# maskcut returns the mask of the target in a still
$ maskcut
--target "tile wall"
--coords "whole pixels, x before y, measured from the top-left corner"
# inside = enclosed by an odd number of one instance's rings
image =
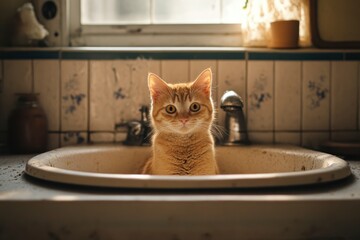
[[[0,142],[6,142],[7,119],[16,99],[14,94],[20,92],[33,92],[40,93],[40,102],[47,114],[49,125],[49,149],[75,144],[114,142],[122,142],[126,136],[126,123],[131,120],[140,118],[139,106],[150,104],[146,78],[149,71],[159,75],[169,82],[174,83],[193,80],[204,68],[211,67],[214,75],[213,86],[213,94],[216,106],[225,90],[232,89],[239,93],[244,99],[250,140],[255,143],[286,143],[304,146],[317,149],[324,140],[340,140],[345,141],[360,140],[360,61],[352,59],[344,59],[344,53],[323,53],[319,58],[319,53],[292,53],[282,55],[278,53],[242,52],[235,55],[219,54],[206,55],[201,60],[173,53],[163,56],[153,55],[142,57],[132,55],[130,59],[117,55],[105,58],[100,56],[64,57],[43,54],[39,56],[28,54],[2,56],[0,63]],[[217,122],[221,127],[224,122],[224,113],[218,108]]]

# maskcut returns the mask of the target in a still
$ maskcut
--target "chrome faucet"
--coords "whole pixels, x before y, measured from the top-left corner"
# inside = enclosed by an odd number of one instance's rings
[[[250,143],[248,138],[247,129],[245,118],[243,110],[243,105],[244,107],[243,101],[237,93],[233,91],[226,91],[223,95],[221,99],[221,103],[220,107],[226,112],[225,121],[225,137],[223,143],[225,145],[233,145],[248,144]]]
[[[131,121],[127,124],[128,130],[126,139],[124,142],[125,145],[149,145],[150,143],[151,135],[151,131],[150,122],[148,117],[149,113],[149,110],[147,106],[142,106],[139,110],[141,113],[141,119],[140,121],[134,120],[135,121]]]

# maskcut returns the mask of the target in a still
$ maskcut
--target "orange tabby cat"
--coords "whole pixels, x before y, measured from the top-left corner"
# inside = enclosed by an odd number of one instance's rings
[[[142,173],[160,175],[203,175],[218,174],[218,169],[215,158],[214,141],[210,131],[214,116],[214,109],[211,97],[211,91],[212,73],[210,67],[201,73],[194,82],[188,83],[168,84],[155,74],[149,72],[148,79],[148,83],[152,102],[151,111],[151,120],[154,133],[152,140],[152,158],[149,159],[143,168]]]

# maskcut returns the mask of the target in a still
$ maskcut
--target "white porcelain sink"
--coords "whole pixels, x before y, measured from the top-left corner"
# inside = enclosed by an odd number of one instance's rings
[[[328,154],[293,146],[261,145],[228,147],[222,146],[216,148],[216,155],[221,174],[205,176],[168,176],[142,175],[138,173],[145,160],[150,156],[150,147],[135,147],[108,145],[90,145],[84,146],[66,147],[47,152],[34,157],[27,162],[26,173],[36,178],[57,182],[81,185],[109,187],[142,188],[238,188],[285,186],[313,184],[338,180],[351,175],[351,171],[344,160]]]

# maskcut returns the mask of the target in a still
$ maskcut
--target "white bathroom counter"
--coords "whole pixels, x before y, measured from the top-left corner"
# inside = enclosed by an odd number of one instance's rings
[[[136,239],[140,238],[157,239],[249,239],[257,238],[268,239],[294,238],[305,239],[329,238],[360,239],[360,161],[348,161],[353,173],[352,177],[332,183],[286,188],[216,190],[155,190],[113,189],[75,186],[48,182],[35,179],[24,174],[25,164],[33,156],[27,155],[2,155],[0,161],[0,239],[15,239],[25,237],[29,239],[121,239]]]

